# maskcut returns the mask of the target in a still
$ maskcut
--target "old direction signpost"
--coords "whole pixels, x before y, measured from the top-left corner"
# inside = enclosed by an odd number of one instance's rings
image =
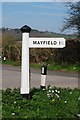
[[[65,46],[65,39],[63,38],[29,38],[29,34],[31,30],[32,29],[28,26],[27,25],[23,26],[20,30],[22,31],[22,61],[21,76],[21,94],[24,95],[29,95],[30,91],[30,87],[29,74],[29,48],[64,48]]]

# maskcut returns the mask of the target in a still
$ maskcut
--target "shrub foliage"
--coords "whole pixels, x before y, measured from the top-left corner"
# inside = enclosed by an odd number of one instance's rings
[[[78,116],[80,118],[79,104],[80,102],[80,90],[78,89],[74,89],[74,90],[67,88],[66,90],[65,88],[63,89],[54,87],[54,88],[49,87],[49,88],[41,90],[39,89],[33,89],[34,92],[31,99],[28,100],[20,95],[20,90],[18,89],[12,89],[14,90],[9,89],[9,88],[4,91],[2,91],[2,118],[8,120],[14,118],[12,119],[16,120],[16,117],[17,118],[21,120],[22,118],[27,120],[31,118],[32,120],[36,119],[36,120],[40,118],[40,120],[43,119],[60,120],[78,120]]]
[[[79,55],[80,51],[80,46],[79,48],[80,44],[80,40],[75,40],[69,39],[71,40],[67,40],[66,43],[66,47],[61,49],[59,49],[55,48],[57,49],[52,48],[54,49],[50,48],[49,49],[45,48],[41,49],[42,48],[38,49],[40,48],[30,48],[30,62],[33,63],[52,63],[50,64],[59,63],[63,63],[61,64],[70,63],[70,64],[79,63],[80,61],[80,53]],[[21,44],[18,42],[17,44],[16,42],[12,44],[7,44],[7,45],[3,47],[2,54],[4,56],[9,60],[17,61],[21,61]]]

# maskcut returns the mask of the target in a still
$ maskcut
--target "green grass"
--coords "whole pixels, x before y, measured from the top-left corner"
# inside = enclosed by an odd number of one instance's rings
[[[65,71],[76,72],[80,71],[80,65],[76,64],[51,64],[53,65],[49,64],[47,66],[48,70],[50,70],[54,71],[52,70],[57,71]],[[42,65],[40,64],[35,63],[37,64],[33,63],[32,63],[31,62],[30,67],[35,68],[41,68]]]
[[[47,66],[48,70],[57,71],[69,71],[76,72],[80,71],[80,64],[48,64]],[[3,61],[2,64],[4,64],[16,66],[20,66],[21,64],[21,62],[17,61],[13,61],[5,60],[7,61]],[[42,66],[42,64],[34,63],[30,63],[30,67],[35,68],[36,68],[40,69]],[[1,65],[1,61],[0,63]]]
[[[0,64],[2,64],[2,60],[0,58]]]
[[[16,66],[20,66],[21,62],[17,61],[13,61],[7,60],[6,61],[2,61],[2,64],[11,65]]]
[[[40,119],[43,118],[47,120],[48,119],[52,118],[52,120],[58,120],[56,119],[60,118],[60,120],[69,120],[70,117],[71,119],[72,120],[77,120],[79,112],[80,112],[79,108],[80,98],[80,89],[74,89],[74,90],[67,88],[66,90],[65,88],[63,89],[54,87],[54,88],[49,87],[46,89],[42,89],[44,90],[38,89],[33,89],[32,92],[33,90],[32,98],[30,99],[23,98],[20,94],[20,90],[18,89],[10,90],[12,89],[7,89],[3,91],[2,92],[2,109],[3,119],[6,118],[7,118],[7,120],[10,118],[16,120],[15,118],[19,118],[17,119],[23,118],[27,120],[28,118],[32,118],[32,120],[36,119]]]
[[[2,118],[2,94],[0,90],[0,118]]]

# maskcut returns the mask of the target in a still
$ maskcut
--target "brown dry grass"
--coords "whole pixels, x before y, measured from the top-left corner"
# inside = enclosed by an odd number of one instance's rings
[[[0,50],[1,52],[2,44],[2,36],[0,32]]]
[[[2,34],[0,32],[0,44],[2,40]]]

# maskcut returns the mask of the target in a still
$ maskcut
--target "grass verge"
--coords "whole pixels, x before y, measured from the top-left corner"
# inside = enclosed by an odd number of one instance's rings
[[[80,71],[80,64],[48,64],[47,66],[48,70],[57,71],[69,71],[76,72]],[[19,61],[11,61],[5,60],[7,61],[2,61],[2,64],[4,64],[16,66],[20,66],[21,64],[21,62]],[[34,63],[30,63],[30,67],[35,68],[39,68],[39,70],[42,66],[42,64]],[[1,65],[1,61],[0,63]]]
[[[7,61],[2,61],[2,64],[11,65],[16,66],[20,66],[21,64],[21,62],[19,61],[15,61],[5,60]]]
[[[47,68],[49,69],[47,70],[58,71],[65,71],[76,72],[80,71],[80,65],[76,64],[48,64]],[[32,63],[31,62],[30,67],[35,68],[41,68],[42,65],[41,64],[37,64],[36,62],[36,64]]]
[[[28,119],[32,118],[32,120],[36,119],[40,119],[42,118],[48,120],[46,119],[58,120],[58,117],[61,120],[70,120],[69,118],[76,120],[77,120],[78,117],[80,117],[79,102],[80,104],[80,89],[74,89],[74,90],[67,88],[68,89],[64,88],[64,89],[53,87],[54,88],[49,87],[46,89],[42,89],[44,90],[38,89],[33,89],[34,92],[33,93],[32,98],[27,100],[27,99],[22,97],[20,94],[20,90],[18,89],[14,89],[12,90],[8,88],[8,89],[2,91],[2,109],[3,119],[7,118],[7,120],[9,119],[9,118],[13,120],[13,119],[16,120],[16,118],[20,119],[22,118],[27,120]]]
[[[0,90],[0,120],[2,117],[2,94]]]

